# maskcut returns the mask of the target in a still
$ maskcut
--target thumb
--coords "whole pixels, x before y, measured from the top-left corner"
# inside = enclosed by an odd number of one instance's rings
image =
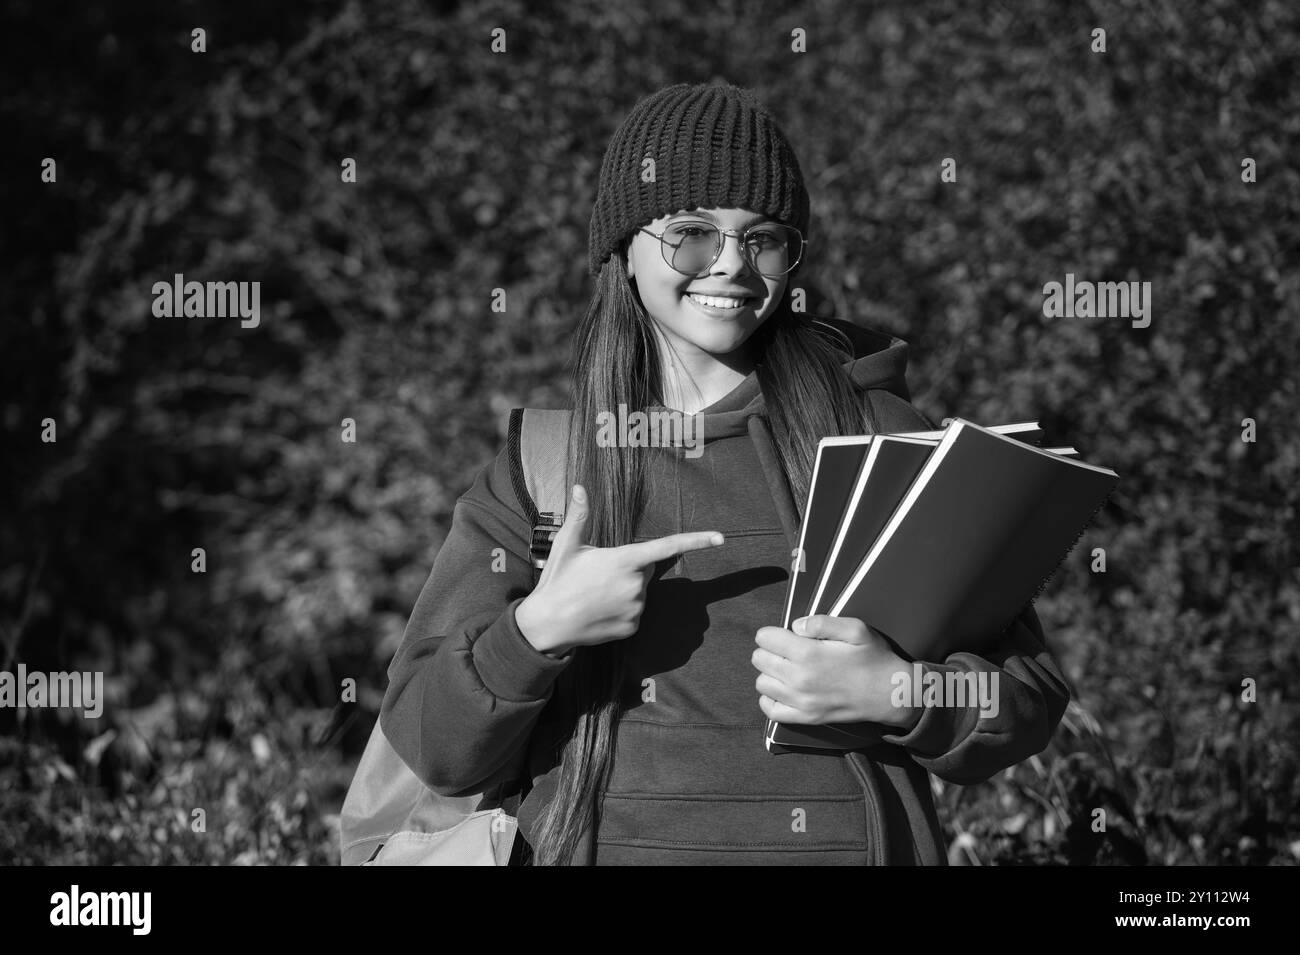
[[[798,635],[859,645],[869,643],[879,639],[879,635],[860,619],[825,615],[812,615],[796,619],[789,628]]]
[[[582,485],[574,484],[563,524],[553,540],[547,566],[560,561],[587,544],[589,507],[585,490]]]

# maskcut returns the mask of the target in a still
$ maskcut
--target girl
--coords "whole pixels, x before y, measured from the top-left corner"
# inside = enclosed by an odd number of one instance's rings
[[[573,493],[542,577],[533,590],[529,554],[531,527],[503,451],[457,502],[452,524],[390,669],[380,720],[390,743],[425,783],[443,795],[467,795],[501,785],[523,791],[518,831],[535,864],[721,863],[944,864],[946,859],[927,772],[956,783],[976,783],[1046,747],[1069,695],[1031,608],[1004,633],[997,651],[925,663],[929,671],[987,671],[997,692],[996,707],[904,709],[891,705],[892,675],[911,667],[861,621],[817,616],[780,629],[788,571],[817,444],[821,436],[933,428],[908,402],[905,342],[842,323],[813,323],[790,301],[808,230],[809,200],[793,150],[769,113],[748,92],[731,86],[675,85],[640,101],[614,135],[604,158],[588,239],[596,292],[578,334],[569,461]],[[762,733],[768,717],[790,724],[865,721],[879,725],[879,743],[848,753],[768,753]],[[692,413],[703,450],[597,440],[598,428],[620,410]],[[497,547],[510,554],[506,573],[491,572]]]

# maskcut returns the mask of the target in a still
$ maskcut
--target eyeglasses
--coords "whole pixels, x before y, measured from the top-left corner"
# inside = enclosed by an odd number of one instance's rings
[[[660,239],[664,261],[676,271],[689,275],[696,275],[712,267],[721,254],[725,235],[738,236],[745,262],[756,272],[764,277],[775,278],[786,274],[798,266],[806,242],[797,228],[777,223],[765,223],[753,226],[741,233],[734,230],[721,230],[711,223],[691,220],[671,223],[662,233],[655,233],[643,227],[638,230]]]

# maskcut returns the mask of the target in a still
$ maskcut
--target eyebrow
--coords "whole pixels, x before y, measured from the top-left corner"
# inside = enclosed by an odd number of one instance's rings
[[[704,218],[712,221],[715,223],[718,221],[716,216],[706,211],[699,211],[697,212],[683,212],[677,213],[669,217],[669,221],[673,221],[683,217]],[[744,223],[740,228],[743,230],[756,224],[774,221],[768,216],[760,214]]]

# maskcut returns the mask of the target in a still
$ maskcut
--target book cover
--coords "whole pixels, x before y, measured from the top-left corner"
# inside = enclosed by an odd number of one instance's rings
[[[909,659],[940,661],[956,650],[978,651],[995,639],[1044,586],[1118,482],[1117,473],[1025,444],[958,418],[954,421],[830,611],[833,615],[858,617],[886,636]]]
[[[854,573],[937,445],[936,441],[881,434],[870,446],[861,468],[809,608],[809,614],[826,614],[833,602],[849,583]]]
[[[807,500],[803,515],[797,552],[793,557],[782,626],[787,628],[809,603],[831,545],[836,530],[852,492],[854,482],[874,435],[825,438],[819,442]]]

